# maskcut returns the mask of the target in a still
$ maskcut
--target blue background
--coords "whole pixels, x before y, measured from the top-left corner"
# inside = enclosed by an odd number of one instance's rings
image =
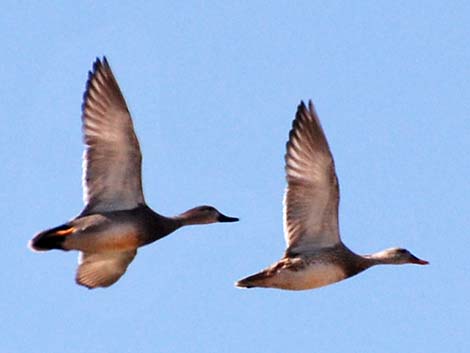
[[[242,1],[231,3],[198,1],[176,2],[51,1],[31,2],[7,0],[2,4],[0,74],[1,163],[0,182],[1,239],[0,352],[394,352],[470,352],[469,220],[470,6],[467,1],[358,1]],[[88,72],[96,56],[107,55],[131,110],[144,157],[143,172],[144,191],[149,205],[164,215],[174,215],[198,204],[211,204],[228,215],[241,217],[240,223],[187,227],[141,250],[124,277],[111,288],[90,291],[75,284],[76,253],[55,252],[40,254],[28,251],[26,243],[37,231],[60,224],[80,212],[82,205],[81,176],[81,100]],[[313,98],[334,155],[341,188],[340,224],[343,241],[358,254],[401,245],[432,264],[428,266],[381,266],[337,284],[311,291],[240,290],[233,287],[233,281],[258,271],[280,258],[284,249],[281,212],[284,186],[284,147],[298,102]]]

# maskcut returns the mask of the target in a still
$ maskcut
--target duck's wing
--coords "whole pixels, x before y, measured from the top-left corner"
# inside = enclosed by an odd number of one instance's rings
[[[116,80],[106,59],[97,59],[89,73],[82,109],[82,114],[84,141],[86,146],[83,158],[83,195],[85,206],[83,214],[126,209],[131,209],[145,203],[142,189],[141,176],[141,154],[138,140],[134,131],[132,120],[124,98]]]
[[[137,250],[132,250],[130,251],[95,253],[88,253],[80,252],[79,257],[79,266],[76,275],[76,282],[91,289],[98,287],[108,287],[115,283],[125,272],[128,266],[135,256],[136,256]]]
[[[284,197],[284,232],[287,245],[287,253],[300,253],[325,247],[333,246],[340,242],[338,220],[339,188],[332,155],[318,117],[310,100],[308,110],[303,102],[299,105],[287,145],[287,151],[285,156],[287,185]]]

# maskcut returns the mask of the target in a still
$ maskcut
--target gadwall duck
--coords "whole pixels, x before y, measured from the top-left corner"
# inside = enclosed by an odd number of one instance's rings
[[[410,263],[424,265],[429,263],[416,257],[407,250],[399,248],[393,248],[369,255],[357,255],[345,246],[340,239],[338,221],[339,188],[332,155],[318,117],[311,101],[308,108],[301,101],[290,134],[285,158],[286,168],[287,187],[284,197],[284,231],[287,248],[283,258],[265,270],[236,282],[236,286],[245,288],[258,287],[267,287],[294,290],[312,289],[334,283],[355,275],[374,265],[383,264],[401,264]]]
[[[53,249],[80,251],[76,280],[78,284],[91,288],[110,286],[120,278],[136,255],[137,248],[151,243],[173,232],[182,226],[220,222],[235,222],[239,219],[223,215],[212,206],[198,206],[174,217],[165,217],[155,212],[146,205],[142,189],[141,174],[141,152],[127,105],[105,56],[102,61],[97,58],[89,74],[82,109],[83,130],[85,147],[83,162],[83,193],[85,206],[79,216],[60,226],[40,232],[29,243],[30,248],[37,251],[45,251]]]

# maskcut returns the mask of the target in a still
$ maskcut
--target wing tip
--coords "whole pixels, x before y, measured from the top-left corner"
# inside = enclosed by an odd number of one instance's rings
[[[308,99],[308,104],[307,106],[303,100],[300,101],[300,103],[297,108],[296,116],[294,120],[294,122],[299,119],[302,119],[303,117],[308,118],[312,118],[318,120],[318,119],[314,103],[313,103],[312,99]]]
[[[97,56],[93,64],[92,69],[90,72],[95,72],[99,70],[102,67],[108,68],[110,66],[107,58],[105,54],[101,57]]]
[[[84,113],[87,107],[88,99],[97,75],[101,73],[101,75],[105,76],[112,76],[112,71],[106,56],[104,55],[101,58],[97,56],[94,62],[93,62],[91,70],[88,71],[88,75],[82,99],[82,107],[81,105],[82,113],[82,119],[84,119]]]
[[[301,128],[301,124],[306,121],[315,120],[319,122],[317,117],[316,119],[316,114],[313,102],[310,98],[308,101],[308,108],[304,101],[305,100],[301,100],[297,107],[296,113],[293,121],[292,122],[292,126],[290,130],[288,135],[288,139],[286,143],[286,152],[284,158],[286,162],[289,156],[289,148],[293,143],[293,142],[299,135]]]

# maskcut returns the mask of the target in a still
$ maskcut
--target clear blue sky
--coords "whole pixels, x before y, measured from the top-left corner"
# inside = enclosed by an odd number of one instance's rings
[[[0,57],[1,185],[2,234],[1,239],[0,352],[97,352],[427,352],[470,352],[469,202],[470,100],[470,4],[465,1],[389,2],[365,1],[229,2],[126,2],[88,1],[3,2],[0,23],[3,53]],[[144,190],[149,205],[162,214],[173,215],[199,204],[212,204],[228,215],[241,217],[240,223],[187,227],[143,249],[117,284],[105,290],[88,290],[73,283],[78,254],[71,252],[31,253],[25,243],[39,230],[58,225],[79,213],[82,207],[80,106],[87,74],[96,56],[107,55],[133,115],[144,158],[143,173]],[[313,98],[335,157],[341,189],[340,226],[344,242],[358,254],[401,245],[432,264],[428,266],[380,266],[340,283],[312,291],[244,290],[233,288],[233,282],[278,260],[284,249],[281,212],[285,184],[283,159],[285,143],[298,102]]]

